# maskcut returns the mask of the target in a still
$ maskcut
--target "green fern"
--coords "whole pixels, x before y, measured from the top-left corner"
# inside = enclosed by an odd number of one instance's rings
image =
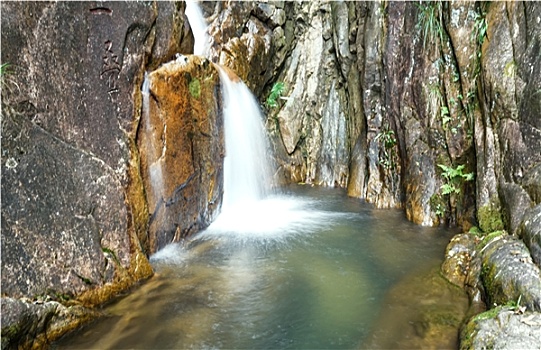
[[[271,92],[267,99],[266,103],[268,107],[273,108],[279,107],[278,106],[278,100],[283,94],[285,90],[285,84],[282,82],[278,82],[273,85]]]
[[[460,188],[459,186],[461,181],[472,181],[474,178],[474,173],[464,173],[463,171],[466,165],[459,165],[455,168],[449,167],[443,164],[437,164],[438,167],[443,170],[441,175],[445,178],[446,182],[440,187],[442,195],[456,194],[460,194]]]

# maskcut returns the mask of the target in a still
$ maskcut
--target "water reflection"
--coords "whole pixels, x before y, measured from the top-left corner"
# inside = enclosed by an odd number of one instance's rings
[[[282,222],[270,220],[273,225],[264,227],[254,234],[233,231],[226,225],[216,225],[187,245],[170,245],[151,258],[157,275],[131,294],[107,308],[108,317],[55,345],[56,348],[181,348],[185,349],[244,348],[345,348],[398,346],[415,344],[397,341],[389,343],[379,339],[400,339],[413,318],[419,318],[410,308],[400,306],[406,303],[414,306],[417,294],[437,306],[440,302],[437,293],[428,297],[417,291],[431,279],[417,279],[419,267],[437,267],[450,233],[443,230],[422,228],[407,222],[400,211],[375,211],[370,206],[346,197],[342,191],[302,187],[291,189],[294,193],[280,199],[292,201],[288,210],[297,211],[288,218],[291,222],[284,226]],[[456,329],[438,328],[437,332],[456,333]],[[278,211],[266,211],[267,220],[274,214]],[[423,338],[420,330],[412,337]],[[409,298],[396,298],[397,293]]]

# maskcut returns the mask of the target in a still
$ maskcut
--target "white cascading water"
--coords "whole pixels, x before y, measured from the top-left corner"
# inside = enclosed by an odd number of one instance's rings
[[[186,6],[185,13],[189,20],[191,29],[194,36],[194,54],[196,55],[207,56],[209,48],[209,37],[207,31],[207,24],[204,18],[201,10],[197,3],[193,0],[186,0]]]
[[[272,175],[270,167],[272,160],[263,121],[263,117],[256,99],[246,85],[241,81],[232,81],[224,69],[219,67],[222,90],[225,134],[226,156],[224,160],[224,195],[222,209],[224,213],[239,206],[249,207],[269,194]]]

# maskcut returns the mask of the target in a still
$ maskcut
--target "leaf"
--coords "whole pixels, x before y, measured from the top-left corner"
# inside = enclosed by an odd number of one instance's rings
[[[474,178],[474,174],[473,172],[471,173],[463,174],[462,176],[465,180],[466,181],[472,181]]]
[[[459,193],[459,191],[454,185],[448,184],[444,184],[439,188],[442,190],[442,194],[445,195],[453,193]]]

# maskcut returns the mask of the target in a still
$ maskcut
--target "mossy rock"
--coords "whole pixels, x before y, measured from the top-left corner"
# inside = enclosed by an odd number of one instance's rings
[[[499,206],[497,206],[494,204],[488,204],[483,206],[478,209],[478,219],[481,230],[488,233],[489,232],[500,231],[504,229],[504,226]]]

